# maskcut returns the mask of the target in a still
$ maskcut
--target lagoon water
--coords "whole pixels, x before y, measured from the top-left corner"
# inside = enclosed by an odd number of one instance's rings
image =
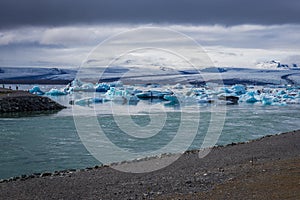
[[[72,108],[68,103],[71,96],[63,96],[59,97],[52,97],[57,101],[69,107],[57,113],[43,113],[3,115],[0,116],[0,179],[15,176],[37,172],[53,171],[74,168],[78,169],[100,164],[100,162],[91,155],[82,142],[77,132],[73,116]],[[155,151],[165,146],[173,140],[179,128],[182,113],[185,112],[191,121],[199,115],[198,109],[200,109],[200,120],[198,130],[188,149],[200,149],[211,119],[210,105],[187,105],[183,111],[177,106],[167,105],[163,102],[140,101],[137,105],[126,106],[117,104],[113,104],[109,102],[96,105],[92,109],[96,109],[96,114],[99,124],[104,131],[107,137],[112,143],[125,151],[138,153]],[[272,106],[267,106],[252,104],[241,104],[239,105],[227,105],[225,122],[222,132],[215,145],[225,145],[234,142],[240,142],[247,141],[271,134],[300,129],[300,105]],[[120,117],[125,119],[130,118],[141,129],[135,129],[137,133],[151,123],[151,119],[164,119],[163,127],[156,132],[151,137],[145,138],[139,138],[122,131],[111,112],[114,106],[114,112],[124,113]],[[160,109],[156,110],[156,106],[162,106],[164,113]],[[121,124],[125,128],[133,124]],[[81,118],[89,117],[83,112]],[[186,129],[186,135],[190,130]],[[100,142],[99,145],[105,145]]]

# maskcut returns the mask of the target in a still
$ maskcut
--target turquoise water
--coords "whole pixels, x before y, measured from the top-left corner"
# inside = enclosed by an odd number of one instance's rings
[[[0,178],[7,178],[23,174],[28,174],[36,172],[53,171],[74,168],[83,168],[100,164],[87,150],[81,141],[76,129],[70,105],[68,108],[57,113],[41,113],[5,115],[1,115],[0,122]],[[226,106],[227,108],[225,123],[217,144],[222,145],[228,144],[234,142],[241,142],[261,137],[265,135],[300,129],[300,105],[274,106],[267,106],[243,104],[239,105]],[[166,121],[163,128],[156,134],[147,138],[137,138],[131,135],[124,133],[115,122],[114,116],[109,112],[105,112],[111,110],[111,104],[107,103],[95,106],[99,123],[106,135],[116,146],[130,152],[149,152],[154,151],[163,147],[173,140],[178,130],[182,114],[182,111],[177,106],[165,106],[165,112],[164,114],[159,111],[150,112],[147,108],[154,105],[163,104],[163,102],[140,101],[137,105],[130,106],[131,114],[120,116],[126,118],[131,117],[132,120],[142,128],[147,126],[151,121],[151,116],[166,116]],[[189,148],[192,149],[200,148],[207,130],[211,115],[209,106],[202,106],[201,111],[198,132]],[[199,113],[195,112],[197,105],[192,105],[185,110],[192,121]],[[54,99],[66,105],[69,100],[68,96],[57,97]],[[119,105],[118,109],[124,108],[127,112],[128,107]],[[186,129],[186,135],[190,130]]]

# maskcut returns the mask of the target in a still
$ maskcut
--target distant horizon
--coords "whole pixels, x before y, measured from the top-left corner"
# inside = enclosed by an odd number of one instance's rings
[[[290,68],[291,69],[295,68],[300,68],[300,64],[292,62],[288,63],[284,63],[279,61],[273,60],[267,60],[269,61],[261,62],[260,62],[255,65],[248,67],[250,66],[230,66],[214,65],[206,67],[207,68],[239,68],[258,69],[282,69],[282,70]],[[0,70],[2,68],[45,68],[53,69],[55,68],[60,69],[80,70],[80,65],[76,66],[64,65],[51,65],[53,66],[45,65],[15,65],[13,66],[0,66]],[[270,63],[274,61],[280,64],[281,65],[287,65],[287,67],[286,68],[282,67],[272,67],[264,66],[264,64],[272,64]],[[117,65],[119,66],[110,66],[113,67],[117,67],[126,68],[125,66],[121,66]],[[98,66],[101,68],[105,68],[108,66]],[[95,67],[91,67],[89,68],[93,68]],[[192,69],[194,68],[189,68]]]

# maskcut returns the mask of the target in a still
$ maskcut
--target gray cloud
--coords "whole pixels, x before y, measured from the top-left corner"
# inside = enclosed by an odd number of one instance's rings
[[[253,66],[257,63],[272,60],[278,60],[284,63],[299,63],[300,37],[299,39],[300,25],[292,25],[287,24],[270,26],[260,25],[249,25],[227,26],[216,25],[210,26],[199,25],[195,26],[187,25],[160,25],[161,28],[169,28],[187,35],[203,46],[215,64],[219,66]],[[48,66],[52,67],[63,66],[78,66],[89,54],[89,52],[101,42],[107,39],[111,36],[130,30],[134,30],[135,25],[111,25],[79,26],[74,26],[52,27],[32,27],[3,30],[0,34],[0,66]],[[147,35],[136,32],[129,36],[112,42],[120,49],[122,45],[133,45],[133,49],[136,49],[135,42],[140,40],[145,41],[145,46],[151,41]],[[159,42],[167,42],[169,47],[178,48],[183,47],[197,58],[197,54],[190,50],[188,45],[185,45],[182,41],[177,38],[171,38],[162,31]],[[114,59],[114,55],[109,52],[102,54],[104,58],[99,60],[104,62],[108,62]],[[153,63],[158,63],[156,58],[161,55],[157,53],[154,57]],[[132,60],[144,57],[135,55],[134,59],[128,58]],[[129,44],[128,41],[133,41]],[[145,36],[147,40],[143,39]]]
[[[12,28],[20,26],[56,26],[80,24],[127,23],[177,23],[200,24],[221,24],[225,25],[250,24],[263,24],[267,25],[272,24],[300,23],[300,2],[297,0],[284,1],[280,0],[253,0],[249,1],[233,0],[153,0],[85,0],[50,0],[46,1],[36,0],[0,0],[0,28]]]

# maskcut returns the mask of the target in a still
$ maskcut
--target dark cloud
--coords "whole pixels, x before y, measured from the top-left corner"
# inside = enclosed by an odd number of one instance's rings
[[[80,24],[115,23],[178,23],[201,24],[213,24],[234,25],[247,23],[248,24],[271,24],[300,23],[300,4],[299,0],[290,0],[286,1],[278,0],[203,0],[0,0],[0,28],[5,28],[30,25],[37,26],[54,26]]]

